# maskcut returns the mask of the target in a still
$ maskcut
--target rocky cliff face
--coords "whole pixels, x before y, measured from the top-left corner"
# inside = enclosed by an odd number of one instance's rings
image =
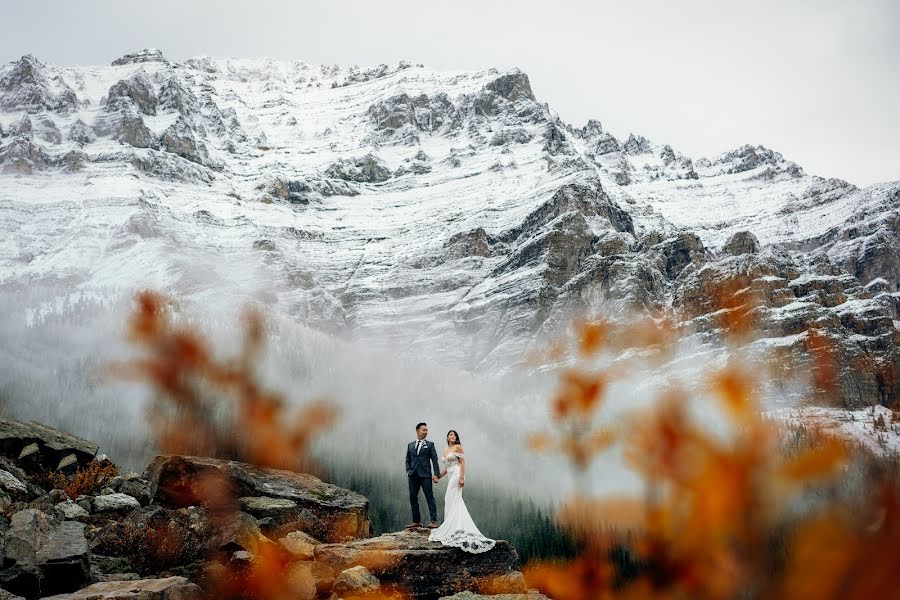
[[[168,60],[158,51],[141,51],[98,67],[58,67],[27,56],[0,69],[0,229],[0,291],[63,280],[77,293],[103,296],[144,285],[167,288],[207,307],[265,289],[261,300],[289,317],[333,333],[388,340],[463,369],[498,373],[521,361],[534,344],[578,311],[616,315],[669,311],[704,335],[717,337],[715,310],[705,294],[724,277],[746,282],[764,324],[757,343],[789,348],[796,361],[809,360],[809,331],[829,337],[845,361],[835,401],[847,407],[898,400],[898,307],[900,303],[900,183],[858,188],[843,181],[812,176],[771,148],[745,145],[711,158],[691,158],[636,133],[620,141],[595,120],[580,129],[563,122],[534,96],[527,75],[517,70],[443,73],[407,63],[363,69],[260,60]]]
[[[197,600],[204,598],[257,598],[260,582],[251,578],[260,573],[290,597],[303,600],[363,597],[381,592],[403,598],[434,599],[459,592],[527,593],[516,551],[504,540],[488,553],[473,555],[427,540],[428,529],[413,530],[371,538],[367,498],[307,474],[265,469],[237,462],[185,456],[159,456],[142,473],[115,474],[112,463],[83,440],[40,424],[1,420],[0,425],[0,585],[0,598],[108,599]],[[77,470],[108,473],[88,486],[74,489],[74,474]],[[81,460],[57,469],[56,452],[78,455]]]

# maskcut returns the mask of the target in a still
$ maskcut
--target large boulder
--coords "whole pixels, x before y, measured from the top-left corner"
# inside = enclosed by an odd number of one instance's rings
[[[495,594],[485,595],[479,594],[469,591],[460,592],[451,596],[444,596],[438,600],[550,600],[548,597],[534,590],[530,590],[526,593],[520,594]]]
[[[159,579],[143,579],[127,581],[108,581],[94,584],[72,593],[52,596],[43,600],[200,600],[205,597],[200,587],[182,577],[170,577]]]
[[[313,560],[316,546],[322,543],[302,531],[295,531],[289,533],[279,540],[280,545],[292,555],[301,560]]]
[[[85,466],[92,461],[98,450],[98,446],[92,442],[36,422],[24,422],[0,417],[0,454],[18,461],[19,465],[28,470],[32,467],[48,470],[59,470],[61,463],[71,463],[72,456],[79,465]]]
[[[326,544],[315,547],[316,561],[327,564],[339,573],[356,566],[363,566],[386,587],[398,587],[406,591],[413,598],[436,598],[467,590],[488,590],[492,593],[523,593],[527,591],[521,575],[517,570],[518,556],[514,548],[506,541],[499,540],[491,551],[480,554],[470,554],[456,548],[444,546],[437,542],[429,542],[427,529],[414,529],[368,539],[338,544]]]
[[[28,498],[29,494],[28,486],[24,482],[8,471],[4,469],[0,469],[0,489],[13,499],[23,500]]]
[[[96,496],[93,501],[93,505],[94,511],[99,513],[104,512],[126,513],[141,507],[139,501],[128,494],[120,493],[113,493],[111,494],[105,494]]]
[[[341,572],[335,579],[333,585],[333,592],[339,596],[351,596],[368,594],[376,592],[380,589],[380,581],[370,572],[364,566],[355,566]]]
[[[302,530],[323,541],[332,542],[368,537],[372,531],[368,516],[368,500],[355,492],[326,483],[311,475],[257,467],[239,462],[208,458],[170,455],[155,458],[145,472],[145,477],[151,482],[155,503],[172,506],[208,505],[210,500],[203,486],[215,480],[221,491],[240,503],[246,511],[260,518],[274,517],[283,531]]]
[[[73,591],[89,582],[90,574],[90,553],[84,533],[85,525],[74,521],[59,521],[37,509],[26,509],[13,514],[5,538],[6,544],[4,565],[0,573],[0,586],[14,593],[30,598],[59,593]]]

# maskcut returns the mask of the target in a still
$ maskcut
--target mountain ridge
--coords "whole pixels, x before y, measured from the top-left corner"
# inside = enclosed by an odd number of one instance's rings
[[[671,312],[711,341],[720,334],[705,300],[720,276],[743,278],[762,304],[765,340],[792,347],[801,361],[810,354],[808,329],[823,329],[836,339],[847,362],[838,397],[842,404],[893,403],[900,395],[897,322],[900,303],[900,181],[859,188],[840,180],[807,175],[800,166],[765,146],[744,145],[711,158],[692,158],[634,133],[622,142],[593,120],[579,129],[564,122],[534,96],[527,74],[519,70],[440,73],[412,63],[351,69],[266,59],[193,59],[171,63],[157,50],[132,53],[105,67],[54,67],[27,55],[0,70],[0,205],[8,240],[0,246],[0,289],[14,290],[32,281],[67,279],[80,290],[153,285],[207,304],[250,295],[249,290],[263,288],[262,301],[286,316],[329,331],[400,343],[467,370],[503,373],[576,313]],[[850,367],[853,358],[878,365],[864,374]],[[74,211],[80,228],[67,225]]]

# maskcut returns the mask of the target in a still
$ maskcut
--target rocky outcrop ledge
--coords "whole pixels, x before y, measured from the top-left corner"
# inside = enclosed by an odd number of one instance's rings
[[[364,567],[379,579],[382,585],[396,588],[414,598],[431,599],[473,589],[493,593],[527,593],[524,577],[517,569],[518,556],[514,548],[506,541],[499,541],[492,550],[482,554],[472,554],[428,540],[429,529],[417,528],[372,538],[337,544],[326,544],[315,547],[315,560],[327,565],[337,572],[358,566]]]
[[[199,600],[207,598],[254,598],[244,590],[227,587],[275,556],[282,569],[277,576],[297,600],[391,597],[429,600],[447,597],[474,599],[490,593],[495,600],[539,600],[543,597],[526,589],[515,549],[503,540],[487,553],[473,555],[428,541],[428,529],[415,529],[372,537],[366,498],[350,490],[331,485],[311,475],[256,467],[233,461],[197,457],[166,455],[155,458],[143,473],[122,473],[89,442],[40,424],[0,418],[0,599],[104,600]],[[94,483],[84,489],[84,473],[99,473]]]

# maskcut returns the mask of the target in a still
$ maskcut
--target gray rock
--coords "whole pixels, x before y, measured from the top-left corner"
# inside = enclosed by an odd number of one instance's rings
[[[501,241],[510,242],[531,235],[564,213],[576,211],[587,217],[599,216],[609,221],[611,227],[617,231],[634,234],[634,228],[631,217],[606,194],[599,182],[592,182],[567,184],[559,188],[550,199],[529,214],[521,225],[498,236]]]
[[[52,165],[52,158],[46,153],[42,147],[36,144],[28,137],[18,137],[4,147],[0,147],[0,165],[3,173],[22,174],[30,174],[44,170]]]
[[[23,460],[29,457],[38,453],[40,449],[37,443],[32,443],[25,446],[21,451],[18,458],[19,460]]]
[[[516,102],[522,99],[529,101],[535,101],[535,97],[531,88],[528,75],[517,69],[502,75],[485,85],[485,89],[492,92],[505,99],[511,102]]]
[[[199,116],[201,112],[200,103],[196,96],[175,77],[169,77],[162,85],[159,90],[157,107],[159,111],[175,111],[186,117],[191,118]],[[224,122],[218,130],[219,134],[226,133],[228,126]],[[234,119],[233,128],[240,128],[235,115],[232,115]]]
[[[721,250],[727,254],[734,256],[745,254],[757,254],[760,250],[760,244],[758,239],[755,235],[748,231],[739,231],[730,237]]]
[[[355,566],[365,566],[380,582],[382,586],[398,586],[408,591],[413,598],[434,598],[472,589],[479,589],[495,580],[501,584],[491,593],[523,593],[527,591],[517,571],[518,557],[515,550],[505,541],[498,541],[493,549],[483,554],[472,554],[428,540],[428,529],[421,529],[382,535],[378,537],[339,544],[324,544],[316,547],[316,561],[329,565],[338,573]],[[505,582],[513,588],[500,589]]]
[[[20,464],[24,465],[36,463],[46,470],[53,470],[64,457],[74,453],[80,466],[87,466],[96,454],[99,447],[92,442],[33,421],[24,422],[0,417],[0,453],[11,458],[18,459]],[[34,443],[37,447],[37,452],[32,453],[24,460],[19,458],[20,454]]]
[[[335,579],[333,585],[333,592],[339,596],[348,595],[361,595],[374,593],[381,589],[380,581],[363,566],[356,566],[342,571]]]
[[[293,522],[297,520],[301,510],[297,502],[284,498],[274,498],[262,496],[263,497],[245,497],[238,499],[241,509],[259,520],[265,519],[269,519],[274,527]]]
[[[121,142],[137,148],[154,148],[158,146],[158,142],[156,138],[150,130],[145,124],[142,117],[132,109],[123,112],[119,118],[115,134],[115,139]]]
[[[534,590],[531,590],[526,593],[518,594],[498,594],[484,595],[469,591],[460,592],[451,596],[444,596],[438,600],[551,600],[550,598]]]
[[[669,165],[676,161],[676,155],[673,149],[670,145],[666,144],[661,149],[659,155],[661,159],[665,165]]]
[[[448,258],[463,258],[471,256],[475,256],[486,257],[491,256],[493,252],[492,248],[498,241],[491,236],[482,228],[477,228],[471,231],[458,233],[452,236],[444,245],[445,252]]]
[[[123,493],[108,493],[93,497],[93,509],[95,513],[110,512],[115,512],[119,513],[128,512],[140,508],[140,503],[133,497]]]
[[[6,492],[12,497],[19,499],[26,499],[29,495],[29,490],[25,483],[24,483],[8,471],[6,470],[0,469],[0,488]]]
[[[23,597],[13,594],[12,593],[2,589],[0,589],[0,600],[25,600]]]
[[[771,150],[762,146],[757,146],[745,145],[732,151],[724,153],[712,162],[712,166],[721,166],[724,173],[731,174],[744,172],[758,167],[762,165],[769,165],[776,166],[784,160],[780,153]]]
[[[316,546],[320,545],[321,542],[301,531],[296,531],[288,533],[277,542],[295,557],[301,560],[313,560]]]
[[[679,276],[684,269],[690,265],[700,265],[706,260],[707,253],[699,237],[691,232],[681,232],[675,236],[662,241],[653,247],[653,252],[660,257],[661,269],[669,279],[674,279]]]
[[[372,121],[376,134],[376,140],[383,143],[387,142],[413,144],[418,142],[420,133],[433,133],[439,131],[449,131],[460,127],[461,119],[456,107],[446,94],[440,93],[433,96],[422,94],[412,98],[404,92],[384,99],[370,106],[367,111],[368,118]]]
[[[160,135],[159,145],[160,149],[204,166],[217,166],[210,158],[205,144],[198,140],[196,134],[186,119],[180,117]]]
[[[66,83],[58,82],[53,86],[44,72],[44,65],[32,55],[25,55],[14,64],[0,79],[0,110],[9,111],[23,110],[33,114],[42,110],[67,112],[78,107],[78,100],[73,90]]]
[[[652,146],[649,140],[643,136],[637,136],[632,132],[622,146],[622,150],[625,154],[632,155],[646,154],[652,152]]]
[[[96,583],[72,593],[53,596],[44,600],[201,600],[205,597],[201,588],[182,577],[169,577],[160,579],[142,579],[126,581],[109,581]]]
[[[92,579],[96,582],[123,581],[136,581],[142,579],[141,575],[134,573],[101,573],[92,571]]]
[[[48,492],[47,495],[49,501],[55,504],[68,500],[69,498],[67,494],[64,490],[60,489],[53,489]]]
[[[298,562],[289,566],[284,575],[286,586],[291,592],[291,598],[298,600],[313,600],[319,592],[315,575],[310,566],[314,563]]]
[[[143,49],[135,52],[129,53],[113,61],[111,66],[118,66],[132,64],[137,64],[149,62],[161,62],[166,63],[168,62],[164,57],[161,51],[157,49],[152,48],[150,49]]]
[[[581,212],[574,210],[563,214],[547,224],[547,230],[526,241],[510,255],[508,259],[494,270],[493,275],[516,271],[527,266],[545,264],[542,274],[543,278],[551,285],[560,286],[570,280],[580,269],[586,258],[593,253],[593,245],[596,239],[584,216]]]
[[[79,520],[89,516],[90,513],[78,504],[68,498],[54,507],[64,520]]]
[[[680,277],[673,293],[673,308],[682,320],[715,340],[727,324],[719,310],[723,302],[747,313],[753,324],[753,339],[791,337],[766,358],[779,368],[789,365],[797,372],[824,373],[810,393],[818,403],[855,408],[877,404],[888,405],[900,396],[900,344],[896,338],[892,318],[892,308],[869,294],[855,278],[823,260],[806,265],[797,264],[789,257],[765,248],[761,253],[730,256],[706,264]],[[825,343],[832,358],[823,363],[816,359],[823,350],[820,343]],[[859,365],[878,365],[860,369]]]
[[[175,181],[189,183],[211,183],[215,178],[208,169],[199,164],[184,160],[170,153],[152,151],[148,153],[131,155],[130,164],[140,171],[168,181]],[[151,138],[140,143],[156,144],[156,139]]]
[[[67,172],[73,173],[82,170],[87,162],[89,162],[88,158],[86,154],[76,150],[68,152],[60,159],[58,164]]]
[[[85,528],[84,524],[72,521],[57,521],[39,510],[27,509],[12,514],[9,529],[6,533],[6,561],[0,573],[0,584],[7,590],[29,597],[35,597],[75,590],[88,583],[90,575],[90,554],[84,534]]]
[[[78,458],[73,452],[62,457],[54,469],[55,471],[64,472],[68,474],[74,473],[78,465]]]
[[[617,139],[611,134],[605,132],[597,137],[593,150],[596,155],[602,155],[620,151],[621,147]]]
[[[88,144],[94,141],[96,137],[92,130],[84,123],[79,118],[68,128],[68,139],[81,145]]]
[[[139,71],[130,77],[119,81],[110,88],[107,95],[106,108],[108,112],[112,112],[132,109],[134,106],[142,114],[151,116],[156,115],[158,101],[152,84],[148,76],[143,71]]]
[[[256,467],[238,462],[207,458],[166,455],[157,457],[148,467],[144,475],[151,482],[154,493],[154,501],[166,505],[181,506],[204,505],[208,499],[194,486],[201,477],[223,477],[223,484],[232,488],[234,497],[266,497],[294,501],[302,511],[293,529],[304,531],[322,541],[335,541],[369,536],[371,527],[368,517],[368,500],[359,494],[324,482],[311,475]]]
[[[12,136],[23,136],[32,137],[34,130],[32,119],[28,115],[24,115],[17,122],[13,124],[8,133]]]
[[[245,513],[237,513],[224,524],[219,526],[205,543],[207,550],[214,553],[233,553],[239,551],[245,551],[253,555],[258,554],[260,545],[270,544],[271,540],[262,534],[256,520],[251,516]]]
[[[377,156],[370,153],[358,158],[347,160],[340,160],[332,164],[324,173],[327,177],[360,183],[381,183],[391,178],[392,173]]]
[[[133,497],[143,506],[145,506],[151,503],[153,493],[151,483],[147,480],[139,475],[134,473],[130,473],[123,476],[122,481],[118,487],[118,491]]]

